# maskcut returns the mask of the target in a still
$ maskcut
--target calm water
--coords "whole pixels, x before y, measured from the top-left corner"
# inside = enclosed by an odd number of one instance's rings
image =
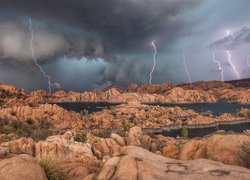
[[[225,113],[235,113],[242,108],[249,108],[250,110],[250,104],[246,105],[245,104],[229,103],[225,103],[219,102],[221,103],[215,103],[209,104],[205,103],[193,104],[163,104],[153,103],[148,105],[152,105],[154,106],[158,105],[164,107],[174,107],[176,106],[187,109],[192,109],[197,112],[200,113],[204,113],[208,111],[210,111],[215,115],[217,115]]]
[[[235,124],[227,125],[220,125],[216,127],[200,128],[192,129],[188,129],[188,137],[190,138],[199,137],[203,137],[210,134],[214,133],[219,130],[223,130],[227,132],[231,131],[237,133],[241,133],[246,130],[249,129],[250,129],[250,122],[246,122],[246,123]],[[170,131],[166,131],[158,133],[154,133],[156,134],[160,134],[166,136],[175,137],[179,136],[181,137],[182,135],[181,130],[172,130]]]
[[[58,103],[56,104],[63,108],[70,111],[81,112],[82,110],[86,110],[90,113],[101,111],[101,110],[106,109],[119,105],[120,104],[114,103]]]
[[[177,106],[186,109],[192,109],[197,112],[200,113],[204,113],[208,111],[210,111],[215,115],[217,115],[225,113],[235,113],[242,108],[249,108],[250,110],[250,104],[246,105],[246,104],[226,103],[216,103],[208,104],[204,103],[194,104],[166,104],[152,103],[147,105],[157,106],[158,105],[164,107],[173,107]],[[90,113],[100,111],[106,108],[114,107],[120,104],[116,103],[58,103],[56,104],[68,110],[79,112],[85,109],[89,111]]]

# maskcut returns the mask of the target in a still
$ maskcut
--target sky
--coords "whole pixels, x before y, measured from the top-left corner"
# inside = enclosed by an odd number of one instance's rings
[[[228,80],[250,78],[250,0],[244,0],[107,0],[103,1],[98,0],[0,0],[0,83],[13,85],[19,88],[23,88],[27,91],[42,89],[49,91],[50,84],[52,91],[62,90],[69,91],[87,91],[104,88],[111,85],[116,85],[123,88],[127,87],[129,83],[134,82],[139,85],[149,83],[150,74],[153,66],[154,49],[151,42],[154,42],[157,48],[156,63],[152,78],[154,84],[169,82],[176,84],[189,82],[186,69],[189,73],[191,82],[206,80]]]

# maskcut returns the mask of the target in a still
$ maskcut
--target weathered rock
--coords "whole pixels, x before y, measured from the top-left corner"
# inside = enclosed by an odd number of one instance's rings
[[[171,144],[166,146],[165,146],[162,151],[162,155],[169,158],[176,159],[177,159],[180,153],[180,151],[178,147],[179,146],[174,145],[176,144]]]
[[[120,160],[115,173],[112,179],[127,180],[137,180],[138,171],[137,168],[137,162],[133,157],[129,156],[122,156]]]
[[[127,144],[129,145],[140,146],[142,141],[142,134],[143,136],[142,131],[143,130],[139,127],[134,127],[132,128],[131,128],[128,134],[127,140]]]
[[[41,141],[36,144],[36,157],[52,157],[57,159],[64,158],[78,158],[87,157],[85,156],[93,157],[93,155],[90,144],[86,143],[77,142],[73,141],[73,142],[63,138],[62,136],[51,136],[47,138],[46,141]]]
[[[126,144],[125,139],[122,137],[114,133],[112,133],[111,136],[111,138],[115,140],[120,146],[125,146]]]
[[[111,179],[114,175],[116,171],[117,166],[120,160],[120,158],[118,157],[114,157],[110,159],[105,163],[105,164],[102,169],[97,178],[99,180],[104,180]]]
[[[0,144],[0,152],[5,152],[5,154],[10,154],[8,153],[17,154],[27,154],[31,156],[33,156],[35,152],[34,153],[35,142],[30,138],[26,138],[22,137],[22,138],[15,140],[3,143]]]
[[[205,142],[201,140],[192,140],[190,141],[189,141],[185,144],[183,146],[181,150],[180,157],[181,160],[192,160],[197,159],[206,158],[206,142]]]
[[[245,135],[214,135],[207,140],[206,147],[207,152],[206,153],[206,157],[209,159],[222,162],[226,164],[237,165],[242,165],[244,164],[243,160],[240,156],[242,152],[241,151],[241,145],[244,143],[250,143],[250,137]]]
[[[87,164],[80,162],[64,161],[62,161],[58,163],[62,169],[65,175],[65,179],[83,179],[88,177],[89,178],[88,176],[92,174],[92,177],[98,170],[98,169]]]
[[[92,148],[94,155],[100,159],[101,159],[105,156],[110,156],[115,153],[119,152],[121,146],[113,139],[109,138],[103,139],[105,138],[91,137],[89,141],[90,144]]]
[[[0,179],[3,180],[47,180],[44,170],[37,164],[33,158],[31,158],[23,156],[18,156],[8,159],[0,160]]]
[[[203,159],[188,161],[172,160],[156,154],[150,152],[146,150],[139,147],[131,146],[126,146],[121,148],[121,154],[124,155],[133,157],[137,162],[137,179],[141,180],[148,179],[180,179],[180,180],[184,178],[190,180],[197,179],[207,179],[211,180],[218,179],[226,179],[224,180],[233,179],[235,180],[240,179],[249,179],[250,170],[243,168],[235,166],[226,165],[221,163]]]

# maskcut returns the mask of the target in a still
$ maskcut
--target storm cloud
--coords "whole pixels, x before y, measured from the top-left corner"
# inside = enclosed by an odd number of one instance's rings
[[[216,48],[214,47],[221,49],[227,49],[229,50],[238,48],[238,47],[243,45],[248,44],[250,43],[250,28],[248,27],[244,27],[239,30],[234,32],[232,35],[228,35],[218,40],[217,40],[209,45],[209,48]]]
[[[152,67],[153,50],[150,41],[156,42],[158,52],[156,58],[157,63],[153,78],[153,83],[171,82],[177,84],[187,82],[185,70],[183,66],[182,51],[185,51],[187,65],[193,81],[218,79],[219,74],[211,59],[212,48],[216,45],[218,49],[216,57],[225,67],[225,79],[236,78],[230,75],[230,69],[225,65],[227,56],[223,50],[232,49],[232,60],[236,61],[237,68],[244,72],[241,77],[250,77],[249,70],[246,64],[246,58],[249,53],[249,31],[250,1],[242,0],[130,0],[0,0],[0,82],[15,85],[26,90],[47,89],[47,82],[35,65],[31,56],[30,44],[31,36],[29,28],[29,18],[32,18],[32,28],[34,32],[33,47],[36,58],[46,73],[51,76],[52,82],[58,82],[63,90],[74,90],[78,91],[91,90],[113,84],[125,87],[131,82],[139,84],[148,83],[149,74]],[[225,29],[241,29],[230,36],[225,37]],[[189,42],[186,47],[185,43],[187,38]]]
[[[100,0],[87,0],[83,1],[79,0],[50,0],[15,0],[11,1],[7,0],[2,0],[0,3],[0,11],[2,17],[0,21],[0,53],[3,58],[12,58],[18,60],[29,60],[30,54],[28,50],[29,39],[28,22],[29,17],[33,19],[33,24],[35,36],[34,40],[36,55],[39,60],[55,59],[61,56],[84,57],[91,59],[100,57],[106,60],[110,60],[115,53],[125,53],[137,51],[142,51],[148,48],[147,44],[154,39],[160,42],[166,42],[171,43],[187,19],[183,16],[182,12],[188,7],[196,5],[202,0],[159,0],[155,1],[149,0],[107,0],[100,2]]]

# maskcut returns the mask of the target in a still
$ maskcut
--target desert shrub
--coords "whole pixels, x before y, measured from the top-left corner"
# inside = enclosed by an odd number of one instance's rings
[[[127,132],[131,129],[131,125],[129,124],[125,124],[123,125],[123,129],[126,133]]]
[[[52,135],[51,131],[44,129],[36,129],[31,132],[30,136],[33,140],[37,142],[41,140],[45,140],[48,136]]]
[[[33,124],[33,120],[30,118],[29,117],[26,121],[26,122],[28,125],[32,125]]]
[[[3,126],[1,130],[2,133],[5,134],[11,134],[11,133],[15,134],[20,137],[26,137],[28,136],[28,132],[26,132],[22,129],[24,128],[20,128],[21,125],[17,122],[16,121],[12,121],[10,122],[6,125]]]
[[[9,134],[17,132],[16,131],[16,130],[12,125],[11,123],[8,124],[3,126],[1,131],[2,131],[3,134]]]
[[[247,114],[248,119],[250,119],[250,109],[248,109]]]
[[[48,179],[49,180],[63,180],[64,178],[64,174],[62,169],[57,163],[57,162],[52,159],[48,158],[45,158],[38,160],[38,164],[43,168]]]
[[[16,116],[16,112],[14,111],[12,111],[11,114],[12,116]]]
[[[186,126],[182,126],[181,131],[182,137],[183,137],[187,138],[189,133],[188,132],[188,127]]]
[[[74,140],[78,142],[83,142],[84,144],[87,140],[87,134],[82,132],[81,133],[77,133],[74,137]]]
[[[86,120],[86,118],[89,114],[89,111],[86,109],[80,111],[81,119],[82,120]]]
[[[246,143],[243,143],[241,146],[241,152],[240,156],[243,161],[245,166],[248,168],[250,168],[250,142]]]
[[[111,106],[108,106],[107,109],[109,110],[113,110],[115,108]]]
[[[42,118],[38,120],[38,125],[40,129],[48,129],[53,125],[47,120],[48,119]]]
[[[134,114],[128,116],[129,121],[133,121],[132,122],[136,119],[136,115]]]

